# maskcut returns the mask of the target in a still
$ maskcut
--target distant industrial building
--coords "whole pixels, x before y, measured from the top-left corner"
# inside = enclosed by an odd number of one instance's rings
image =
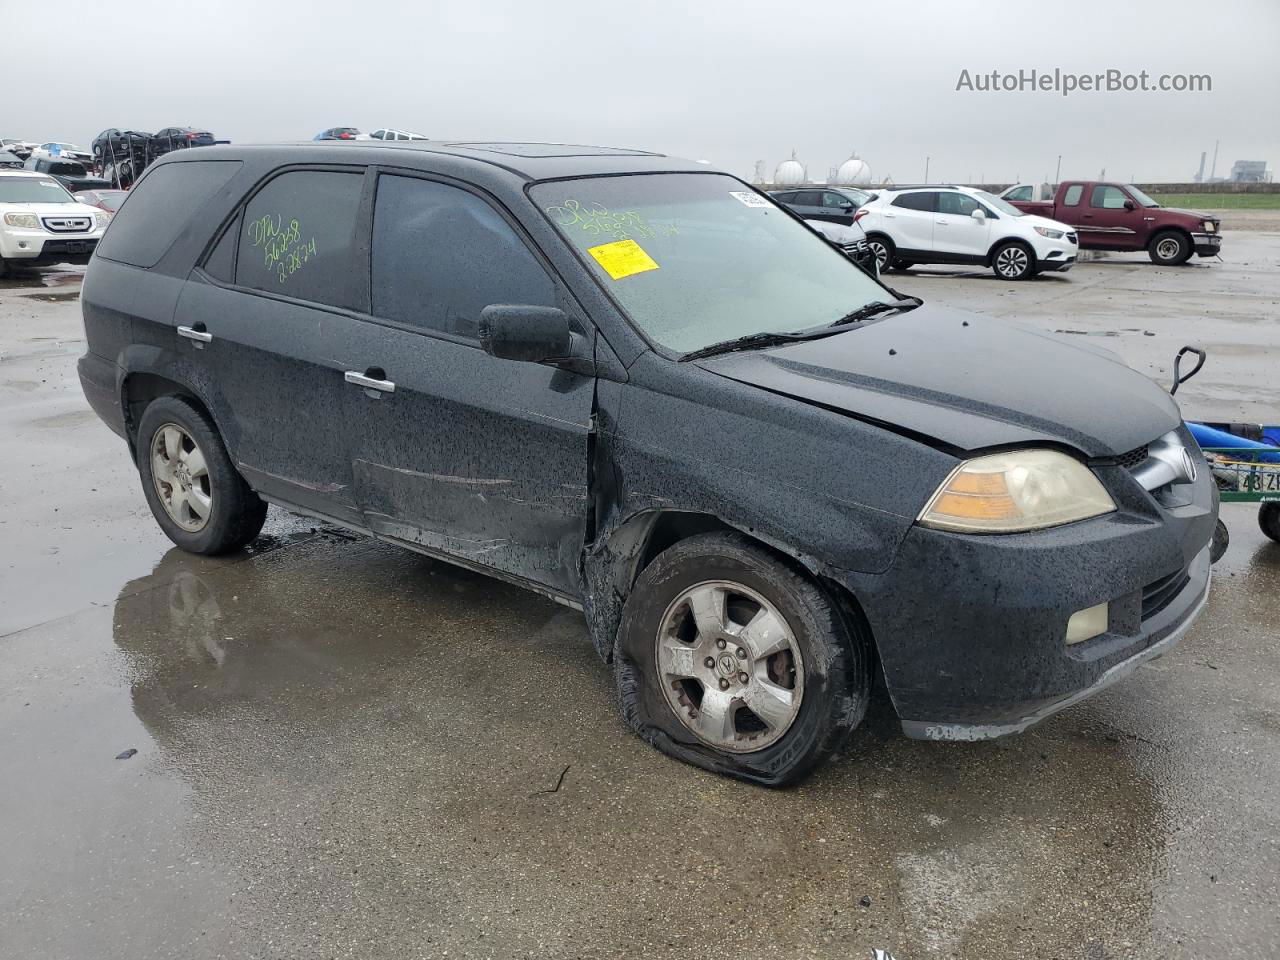
[[[1272,173],[1266,169],[1266,161],[1237,160],[1233,165],[1228,180],[1232,182],[1270,182],[1272,178]]]

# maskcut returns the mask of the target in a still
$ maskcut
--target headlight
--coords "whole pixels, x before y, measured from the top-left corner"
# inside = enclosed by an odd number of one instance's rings
[[[1084,464],[1065,454],[1050,450],[1020,450],[974,458],[959,465],[941,486],[918,517],[918,522],[927,527],[967,533],[1006,533],[1050,527],[1113,512],[1117,506],[1100,482]]]
[[[1061,239],[1065,235],[1064,231],[1038,226],[1034,226],[1034,230],[1041,236],[1051,239]]]
[[[4,215],[4,221],[6,225],[21,228],[36,229],[40,228],[38,217],[32,214],[26,214],[10,213]]]
[[[95,229],[105,229],[111,221],[111,214],[103,212],[97,212],[95,215]]]
[[[1213,222],[1205,221],[1202,225],[1204,232],[1208,233],[1212,233],[1216,232],[1216,224]]]

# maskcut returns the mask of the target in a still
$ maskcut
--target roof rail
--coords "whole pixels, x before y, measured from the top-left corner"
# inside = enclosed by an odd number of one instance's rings
[[[878,186],[873,188],[888,191],[912,189],[959,189],[959,185],[951,184],[895,184],[891,185]]]

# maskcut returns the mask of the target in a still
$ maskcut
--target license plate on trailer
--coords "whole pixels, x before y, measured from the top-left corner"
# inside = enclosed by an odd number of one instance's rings
[[[1219,489],[1251,494],[1266,493],[1280,493],[1280,465],[1262,465],[1246,463],[1223,464],[1215,472],[1215,476],[1227,483],[1219,483]]]

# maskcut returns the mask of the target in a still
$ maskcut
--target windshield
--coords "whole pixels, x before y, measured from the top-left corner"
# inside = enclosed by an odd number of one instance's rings
[[[1159,207],[1161,205],[1132,184],[1126,188],[1132,196],[1141,206],[1151,208]]]
[[[729,176],[713,174],[648,174],[577,179],[534,185],[529,194],[628,314],[632,322],[651,340],[676,352],[691,352],[715,343],[764,332],[795,332],[830,324],[869,302],[888,299],[884,288],[823,240],[770,201]]]
[[[985,191],[975,191],[975,196],[1001,214],[1013,217],[1019,217],[1024,215],[1024,212],[1015,207],[1005,200]]]
[[[77,202],[64,187],[52,179],[25,177],[0,177],[0,203],[73,203]]]

